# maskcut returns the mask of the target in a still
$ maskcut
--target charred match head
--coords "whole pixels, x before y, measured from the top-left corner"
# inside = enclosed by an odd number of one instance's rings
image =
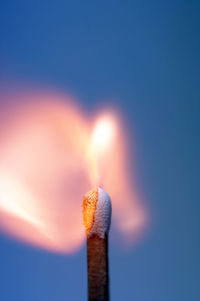
[[[87,236],[90,237],[93,235],[96,235],[102,238],[106,237],[105,236],[108,232],[110,227],[111,219],[111,201],[109,195],[101,188],[95,188],[91,190],[84,196],[83,203],[83,215],[84,223],[86,230]]]

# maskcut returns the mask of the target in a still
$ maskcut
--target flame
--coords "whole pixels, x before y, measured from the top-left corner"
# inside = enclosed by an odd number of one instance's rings
[[[111,195],[112,201],[114,222],[123,235],[135,238],[145,223],[145,212],[133,186],[127,165],[126,139],[120,122],[117,116],[104,114],[98,117],[93,125],[75,104],[64,96],[53,94],[37,92],[25,92],[4,97],[4,106],[1,105],[0,161],[0,229],[5,232],[27,243],[51,250],[70,253],[81,247],[85,236],[84,231],[81,206],[83,195],[94,186],[102,186]],[[10,104],[5,106],[5,102]]]
[[[101,153],[101,154],[106,152],[112,144],[115,132],[115,127],[114,122],[111,118],[107,117],[101,117],[100,120],[99,118],[94,126],[94,127],[92,135],[92,142],[91,142],[96,153]]]

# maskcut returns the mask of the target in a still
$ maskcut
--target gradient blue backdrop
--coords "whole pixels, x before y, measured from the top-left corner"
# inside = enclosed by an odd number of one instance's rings
[[[147,0],[127,1],[95,1],[37,0],[31,1],[23,0],[2,0],[0,6],[0,80],[18,79],[63,91],[70,91],[82,100],[82,104],[86,109],[98,107],[101,100],[107,99],[123,111],[137,148],[137,162],[139,182],[152,215],[152,224],[149,231],[137,247],[125,252],[119,249],[117,244],[111,242],[110,251],[111,277],[111,292],[112,300],[160,301],[200,301],[199,281],[200,277],[199,210],[199,145],[200,79],[200,2],[185,0],[151,1]],[[57,255],[23,245],[1,235],[0,240],[0,301],[61,301],[86,300],[86,275],[85,248],[72,256]]]

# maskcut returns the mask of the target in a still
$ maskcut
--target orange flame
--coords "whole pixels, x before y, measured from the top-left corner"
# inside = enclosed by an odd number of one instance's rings
[[[15,100],[19,98],[16,106],[14,102],[9,102],[11,110],[6,106],[2,107],[0,143],[0,226],[3,231],[26,242],[45,248],[62,252],[71,252],[81,247],[84,237],[84,231],[81,206],[83,195],[94,186],[102,185],[111,196],[113,209],[113,218],[119,230],[133,238],[143,226],[145,222],[145,212],[131,184],[131,179],[128,172],[124,133],[120,127],[120,123],[117,117],[109,115],[100,116],[92,126],[78,107],[61,95],[52,95],[41,93],[26,93],[12,96]]]

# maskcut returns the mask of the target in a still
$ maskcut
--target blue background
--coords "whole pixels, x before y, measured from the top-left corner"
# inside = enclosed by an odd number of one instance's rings
[[[79,98],[86,109],[92,109],[101,105],[100,100],[107,99],[123,111],[137,147],[138,178],[152,217],[151,227],[141,242],[131,250],[123,251],[113,242],[110,247],[111,289],[112,300],[163,301],[200,301],[199,279],[200,275],[199,208],[199,145],[200,79],[200,1],[173,0],[163,1],[154,0],[122,1],[75,1],[58,0],[10,1],[2,0],[0,6],[0,76],[2,81],[11,79],[32,82],[38,85],[71,92]],[[86,300],[87,291],[86,275],[85,248],[72,256],[63,256],[50,253],[23,245],[1,235],[0,240],[0,300],[7,301],[45,301]]]

